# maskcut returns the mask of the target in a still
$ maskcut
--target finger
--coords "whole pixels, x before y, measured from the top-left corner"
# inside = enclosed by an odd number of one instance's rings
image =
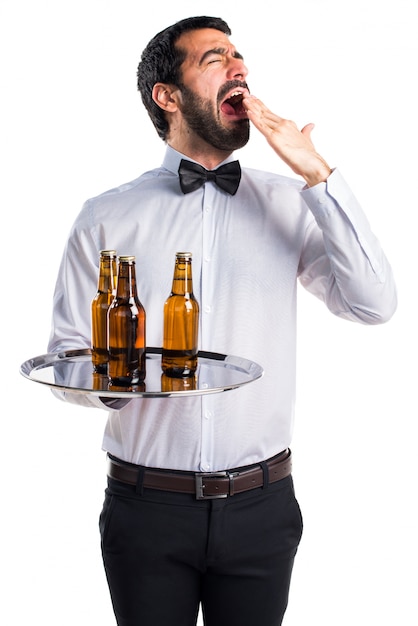
[[[277,121],[282,121],[282,118],[275,114],[259,99],[255,95],[250,94],[243,99],[244,106],[248,112],[262,114],[264,117],[273,119],[273,118]]]
[[[311,133],[315,127],[316,126],[312,123],[309,123],[303,127],[301,131],[301,133],[307,137],[308,139],[312,138],[310,137]]]

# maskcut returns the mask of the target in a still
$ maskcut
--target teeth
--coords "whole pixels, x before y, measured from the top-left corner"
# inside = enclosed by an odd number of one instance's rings
[[[239,91],[236,91],[232,93],[230,94],[232,95],[228,96],[227,100],[232,101],[230,100],[242,99],[243,97],[243,92]]]

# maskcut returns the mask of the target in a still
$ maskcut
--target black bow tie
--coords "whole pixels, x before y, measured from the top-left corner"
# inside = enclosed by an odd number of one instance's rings
[[[226,164],[214,170],[208,170],[196,163],[182,159],[178,170],[181,188],[184,194],[194,191],[199,188],[207,181],[212,181],[223,190],[232,195],[236,193],[240,182],[241,174],[241,169],[238,161],[234,161]]]

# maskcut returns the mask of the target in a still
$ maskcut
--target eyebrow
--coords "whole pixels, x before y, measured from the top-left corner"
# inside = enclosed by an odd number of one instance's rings
[[[200,59],[199,64],[200,65],[202,65],[206,59],[208,57],[214,54],[217,54],[222,55],[226,54],[227,50],[226,48],[216,48],[208,50],[204,53]],[[232,56],[235,58],[242,59],[244,59],[242,55],[236,51],[235,50]]]

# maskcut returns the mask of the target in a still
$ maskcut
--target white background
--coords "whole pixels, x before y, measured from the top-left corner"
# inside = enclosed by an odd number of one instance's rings
[[[1,446],[1,576],[0,621],[8,626],[38,623],[48,626],[115,624],[100,556],[98,521],[105,483],[105,460],[100,448],[106,413],[59,403],[47,388],[24,379],[18,372],[21,362],[46,351],[55,278],[67,234],[84,200],[160,164],[164,150],[136,92],[136,66],[143,48],[154,34],[176,20],[196,14],[218,15],[229,21],[232,39],[246,59],[250,89],[280,115],[294,119],[300,127],[313,120],[315,145],[331,164],[339,167],[359,198],[394,268],[399,292],[399,310],[391,322],[380,327],[365,327],[336,319],[308,294],[300,293],[297,421],[293,445],[296,489],[305,519],[305,531],[295,566],[286,626],[316,625],[324,626],[417,625],[417,442],[416,226],[417,222],[417,43],[413,0],[297,0],[245,3],[212,1],[144,2],[140,0],[0,0],[1,89],[1,181],[3,289],[1,312],[1,371],[2,393]],[[290,173],[255,131],[250,142],[239,154],[242,164]]]

